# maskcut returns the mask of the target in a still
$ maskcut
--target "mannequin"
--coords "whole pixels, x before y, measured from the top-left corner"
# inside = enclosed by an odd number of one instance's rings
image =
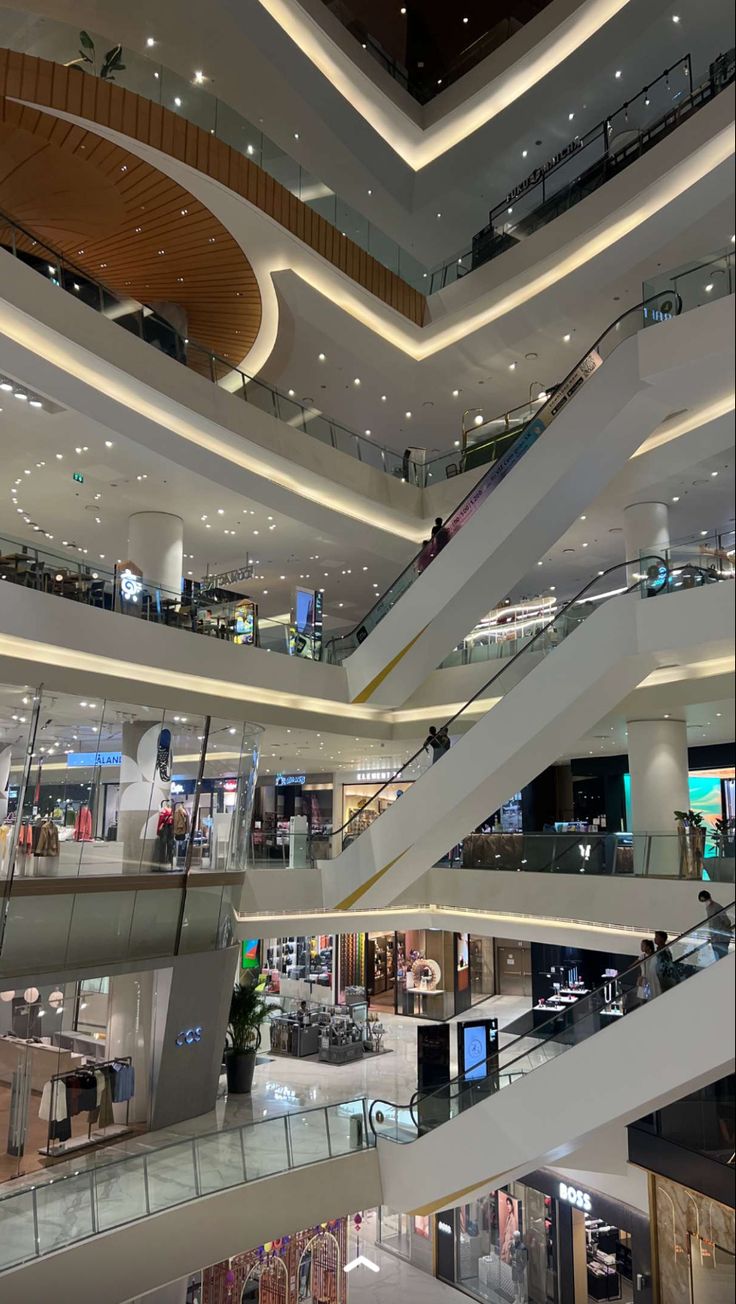
[[[161,802],[156,831],[157,839],[155,853],[157,865],[164,870],[170,869],[172,864],[174,848],[174,832],[173,828],[174,814],[170,799],[165,799]]]
[[[514,1287],[514,1298],[515,1304],[526,1304],[527,1298],[527,1289],[526,1285],[528,1261],[528,1250],[523,1241],[519,1231],[515,1231],[511,1248],[511,1260],[512,1280]]]

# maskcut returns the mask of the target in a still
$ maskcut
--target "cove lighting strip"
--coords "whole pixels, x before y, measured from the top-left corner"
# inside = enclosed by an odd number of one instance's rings
[[[486,83],[481,89],[436,122],[424,128],[406,112],[399,108],[296,0],[260,0],[261,5],[329,82],[413,171],[418,172],[435,161],[514,103],[571,55],[623,9],[630,0],[583,0],[574,12],[513,64]]]

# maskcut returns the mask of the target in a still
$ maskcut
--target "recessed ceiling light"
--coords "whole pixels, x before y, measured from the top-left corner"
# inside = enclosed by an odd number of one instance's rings
[[[720,474],[719,473],[717,470],[711,472],[711,477],[715,478],[716,477]]]
[[[174,97],[174,103],[176,107],[181,107],[182,102],[180,97],[176,96],[178,97]]]
[[[528,151],[529,150],[525,149],[522,152],[522,158],[526,158],[528,155]]]
[[[352,383],[356,386],[360,386],[361,382],[360,378],[359,377],[355,377]]]
[[[678,15],[672,15],[672,19],[673,23],[678,24],[679,24],[680,20],[680,16]]]
[[[458,397],[459,395],[459,390],[455,388],[452,392],[452,397]]]
[[[202,70],[198,70],[194,72],[194,80],[195,84],[202,84],[205,80],[205,76]]]
[[[705,293],[711,293],[714,288],[714,283],[710,282],[704,286]]]
[[[154,37],[148,37],[146,40],[146,46],[149,48],[153,48],[156,43]]]
[[[621,79],[622,75],[622,70],[618,69],[620,70],[616,70],[615,74],[615,78],[617,79]]]
[[[570,112],[568,115],[568,121],[573,121],[574,117],[574,112]]]
[[[509,364],[509,370],[513,370],[512,371],[516,369],[516,362],[513,362]]]
[[[563,342],[567,343],[571,341],[571,337],[570,333],[568,333],[563,336]]]
[[[318,359],[320,362],[324,362],[326,360],[326,356],[323,352],[318,354]]]
[[[677,495],[672,497],[672,503],[676,503],[680,501],[680,497]]]
[[[475,416],[474,421],[474,425],[478,426],[482,425],[484,421],[483,415],[479,413]]]
[[[407,419],[411,419],[412,415],[412,411],[406,411],[405,414],[405,418]]]
[[[295,393],[294,389],[289,389],[288,392],[288,396],[290,397],[294,397]]]
[[[384,393],[382,396],[381,394],[381,401],[385,402],[387,401],[387,397]]]
[[[371,429],[366,429],[364,433],[368,437],[370,437],[372,433]]]
[[[299,140],[299,134],[298,132],[294,132],[294,138],[295,140]]]
[[[31,399],[29,402],[29,406],[36,409],[39,409],[43,407],[41,400],[37,399]]]

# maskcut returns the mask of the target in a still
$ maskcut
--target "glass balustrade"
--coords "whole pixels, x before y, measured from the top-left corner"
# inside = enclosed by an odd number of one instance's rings
[[[635,1017],[637,1012],[733,953],[735,911],[733,903],[616,976],[594,991],[577,995],[573,992],[549,999],[550,1017],[528,1033],[516,1038],[493,1055],[465,1068],[465,1073],[432,1092],[417,1092],[405,1106],[377,1099],[370,1107],[369,1122],[377,1137],[403,1143],[411,1142],[529,1075],[554,1059],[624,1018]]]
[[[473,833],[463,840],[461,865],[467,869],[511,872],[663,877],[734,883],[735,853],[733,836],[729,837],[705,827],[697,838],[675,831],[671,833],[651,832],[618,833],[590,830],[531,833],[517,832]]]
[[[180,1139],[118,1157],[109,1148],[86,1157],[83,1171],[56,1168],[53,1175],[34,1175],[34,1186],[0,1195],[0,1270],[4,1270],[199,1198],[282,1173],[369,1149],[374,1143],[368,1125],[366,1099],[355,1098],[345,1102]]]

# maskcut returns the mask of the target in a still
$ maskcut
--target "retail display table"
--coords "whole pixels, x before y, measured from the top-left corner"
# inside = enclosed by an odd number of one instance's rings
[[[8,1083],[12,1082],[14,1073],[26,1058],[30,1065],[32,1091],[40,1093],[48,1080],[54,1075],[69,1072],[83,1062],[83,1056],[59,1047],[8,1036],[0,1037],[0,1081]]]

